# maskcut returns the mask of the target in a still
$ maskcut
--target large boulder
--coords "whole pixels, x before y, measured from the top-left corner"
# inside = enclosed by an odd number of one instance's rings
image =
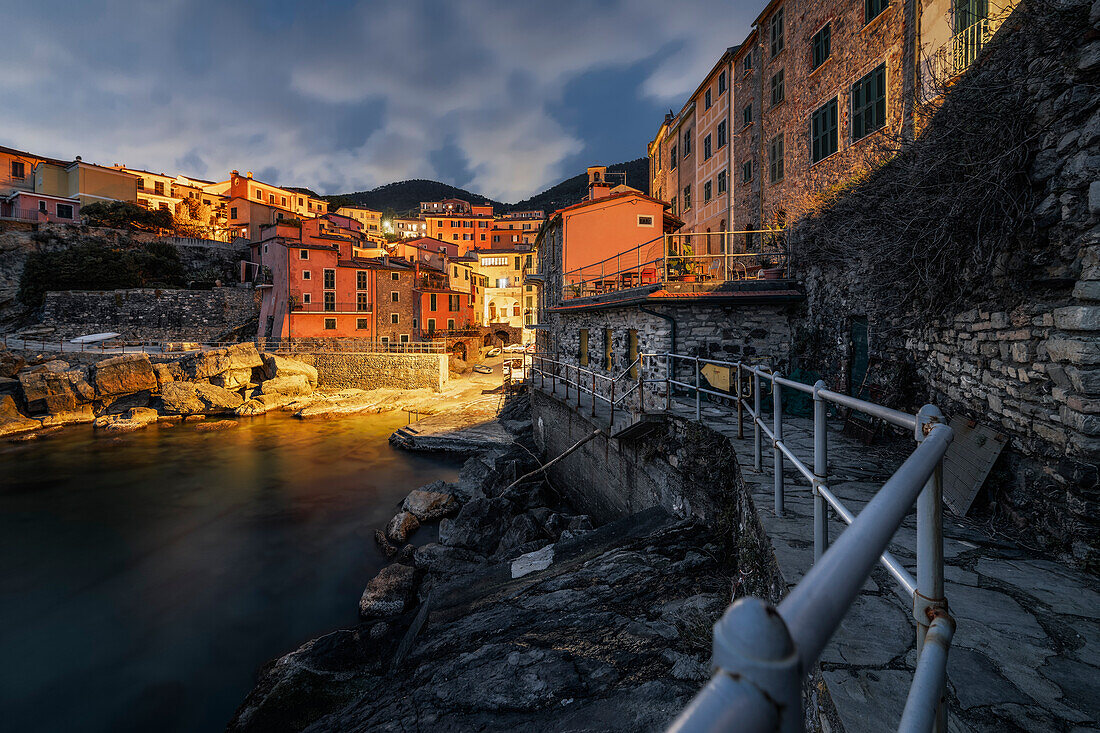
[[[20,356],[12,353],[5,346],[0,346],[0,377],[5,378],[13,378],[25,367],[26,361]]]
[[[509,501],[499,498],[479,498],[467,503],[453,520],[447,519],[441,520],[439,528],[439,539],[442,544],[463,548],[489,555],[494,551],[512,520],[513,506]]]
[[[231,390],[236,390],[247,386],[252,383],[253,370],[244,368],[239,369],[233,368],[209,378],[209,382],[213,384]]]
[[[263,359],[253,343],[249,342],[199,353],[186,358],[180,364],[190,379],[208,379],[231,370],[248,370],[263,365]]]
[[[388,539],[395,543],[402,544],[406,542],[410,534],[419,528],[419,522],[417,518],[409,512],[403,511],[395,515],[387,525],[385,532]]]
[[[164,385],[172,382],[184,380],[185,376],[183,370],[178,362],[175,361],[171,362],[154,364],[153,367],[158,386],[158,390],[163,388]]]
[[[314,388],[318,385],[318,374],[316,368],[306,363],[275,354],[263,354],[263,361],[264,370],[267,378],[272,379],[283,376],[304,375]]]
[[[165,385],[161,393],[162,413],[172,415],[213,414],[233,412],[243,404],[243,398],[238,394],[208,383],[175,382]]]
[[[483,568],[488,563],[484,557],[466,549],[433,543],[416,548],[413,558],[415,566],[432,574],[450,578]]]
[[[134,407],[121,414],[102,415],[94,421],[94,428],[111,432],[129,432],[142,429],[151,424],[157,422],[159,416],[156,410],[143,407]]]
[[[260,388],[261,393],[265,395],[280,395],[292,397],[312,394],[314,387],[305,374],[290,374],[275,377],[263,382]]]
[[[402,504],[402,509],[416,516],[420,522],[436,520],[453,513],[459,510],[459,504],[453,495],[441,492],[422,490],[414,490],[405,498]]]
[[[30,371],[24,371],[19,377],[28,411],[33,414],[56,413],[75,410],[84,404],[91,402],[95,397],[95,391],[87,381],[83,370],[77,369],[59,372],[46,369],[38,369]]]
[[[92,379],[98,394],[105,396],[128,394],[148,390],[156,390],[158,386],[156,375],[147,354],[127,354],[101,361],[95,366]]]
[[[14,399],[9,395],[2,395],[0,399],[0,436],[12,435],[32,431],[41,427],[41,423],[37,420],[25,417],[18,411]]]
[[[416,583],[416,569],[407,565],[393,564],[382,569],[367,585],[361,598],[359,606],[360,615],[366,618],[395,615],[403,612],[412,598]]]
[[[254,416],[261,415],[289,404],[295,398],[292,396],[288,396],[277,394],[258,394],[243,403],[242,405],[235,410],[235,414],[239,416]]]
[[[501,538],[499,550],[504,551],[532,542],[547,539],[539,523],[530,514],[522,514],[515,517]]]

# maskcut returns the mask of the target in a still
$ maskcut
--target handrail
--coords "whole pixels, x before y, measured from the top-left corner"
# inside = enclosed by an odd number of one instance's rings
[[[597,398],[613,406],[637,389],[639,412],[644,413],[646,385],[663,385],[667,411],[676,386],[695,394],[695,419],[702,421],[701,396],[735,397],[738,437],[744,436],[744,413],[749,415],[754,431],[754,470],[761,471],[765,435],[773,448],[774,513],[784,515],[785,493],[784,461],[789,461],[812,490],[814,509],[814,564],[796,587],[774,608],[758,598],[739,598],[715,625],[713,663],[715,675],[671,726],[670,731],[725,731],[735,722],[743,732],[803,730],[801,685],[861,590],[876,561],[884,565],[911,603],[916,625],[917,668],[899,730],[910,733],[947,730],[943,691],[946,680],[946,659],[954,629],[943,590],[942,461],[954,434],[935,406],[927,405],[914,415],[827,389],[823,381],[810,385],[790,379],[766,366],[667,353],[643,353],[617,378],[591,373],[593,415]],[[865,413],[912,432],[917,447],[857,515],[828,487],[828,436],[826,407],[829,403]],[[803,392],[813,398],[814,449],[812,461],[801,459],[783,437],[782,390]],[[917,510],[917,572],[915,577],[886,549],[914,504]],[[703,364],[727,368],[730,388],[724,391],[702,381]],[[831,507],[848,526],[830,547],[827,509]],[[639,371],[630,388],[617,399],[613,387],[637,365]],[[642,367],[647,360],[664,361],[664,376],[647,378]],[[577,370],[577,403],[580,408],[581,367],[551,359],[556,370]],[[761,406],[766,382],[772,386],[772,415],[769,421]],[[596,377],[611,381],[610,398],[595,394]],[[543,388],[548,373],[540,362]],[[749,382],[752,388],[750,400],[745,388]]]

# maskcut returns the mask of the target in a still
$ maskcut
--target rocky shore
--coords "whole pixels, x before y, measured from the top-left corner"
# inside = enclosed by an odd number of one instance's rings
[[[408,409],[430,414],[439,408],[439,396],[429,390],[351,389],[334,392],[317,392],[318,376],[314,366],[277,354],[260,352],[251,342],[178,357],[158,356],[155,362],[146,354],[127,354],[82,364],[74,362],[81,354],[23,355],[0,347],[0,437],[27,441],[69,425],[91,423],[98,429],[114,433],[138,430],[152,424],[204,419],[209,416],[252,417],[274,410],[288,411],[300,418],[331,418],[345,415]],[[221,427],[232,427],[236,422],[222,420]]]
[[[731,598],[729,551],[711,528],[653,509],[597,527],[590,517],[575,513],[541,475],[516,481],[541,466],[534,453],[526,396],[511,397],[493,424],[509,438],[492,440],[464,463],[457,483],[438,482],[411,491],[386,526],[375,529],[376,543],[392,561],[367,583],[358,605],[361,621],[356,627],[330,633],[267,665],[228,728],[233,731],[483,730],[487,729],[636,731],[662,729],[706,680],[711,626]],[[438,541],[414,547],[407,540],[421,524],[438,522]]]

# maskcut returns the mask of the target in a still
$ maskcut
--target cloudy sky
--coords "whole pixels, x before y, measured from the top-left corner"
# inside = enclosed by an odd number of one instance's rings
[[[0,0],[0,17],[8,31],[0,48],[0,144],[43,154],[223,180],[230,169],[252,170],[260,180],[332,193],[362,190],[406,178],[434,178],[506,201],[517,201],[595,163],[610,163],[640,157],[668,107],[678,108],[727,46],[739,44],[765,0],[502,0],[398,1],[323,0]]]

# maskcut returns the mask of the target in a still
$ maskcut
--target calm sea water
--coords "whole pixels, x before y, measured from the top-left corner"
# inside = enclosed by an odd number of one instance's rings
[[[401,413],[307,423],[281,415],[254,419],[226,432],[199,433],[191,425],[161,426],[110,439],[81,426],[35,443],[0,445],[0,728],[15,731],[201,731],[222,729],[253,684],[256,670],[265,662],[318,635],[356,622],[358,594],[383,561],[371,538],[410,489],[438,478],[455,479],[457,463],[392,450],[386,438],[406,417]],[[413,543],[431,541],[426,527]]]

